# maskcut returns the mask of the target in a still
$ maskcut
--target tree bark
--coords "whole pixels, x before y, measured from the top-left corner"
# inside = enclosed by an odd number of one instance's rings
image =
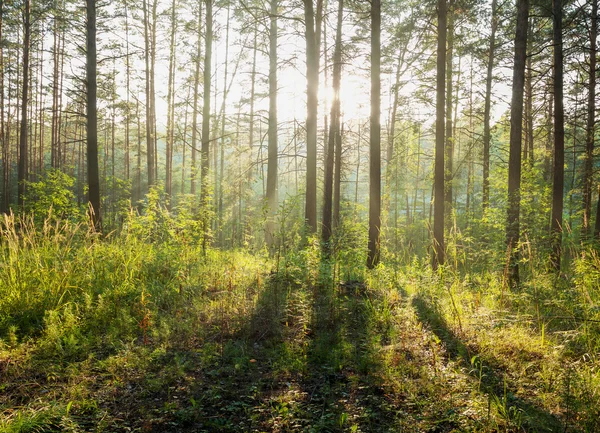
[[[437,48],[436,96],[436,140],[435,144],[434,201],[433,241],[434,245],[433,268],[435,269],[444,264],[445,258],[444,229],[444,189],[445,167],[444,161],[445,143],[445,91],[446,57],[447,22],[447,5],[446,0],[438,0],[438,18],[437,29],[438,33]]]
[[[152,97],[153,89],[153,82],[154,71],[152,57],[152,43],[150,38],[151,26],[148,8],[147,0],[142,0],[144,23],[144,38],[145,80],[146,102],[146,128],[147,160],[147,169],[148,189],[152,187],[155,183],[155,145],[154,110],[153,106],[154,98]]]
[[[564,199],[564,117],[563,94],[563,61],[562,20],[562,0],[553,0],[553,10],[554,68],[553,80],[554,82],[554,101],[555,105],[554,114],[554,124],[555,128],[554,143],[553,193],[551,230],[552,246],[551,265],[556,271],[560,271],[562,246],[563,203]]]
[[[317,37],[315,33],[315,20],[313,8],[313,0],[304,0],[305,9],[306,41],[307,88],[307,113],[306,126],[307,160],[306,159],[307,168],[305,210],[305,220],[309,233],[315,233],[317,230],[317,126],[318,104],[318,87],[319,75],[318,64],[319,46],[317,43]]]
[[[166,153],[165,168],[165,190],[167,197],[167,204],[170,208],[172,200],[172,182],[174,138],[175,108],[175,89],[176,55],[176,43],[175,43],[177,27],[176,8],[176,0],[173,0],[171,11],[171,26],[170,45],[169,68],[167,104],[168,102],[167,119]]]
[[[509,153],[508,198],[506,237],[507,247],[509,251],[508,277],[510,286],[516,288],[519,284],[519,273],[518,262],[519,256],[518,247],[520,232],[520,195],[521,173],[521,149],[523,122],[523,100],[527,43],[529,4],[529,0],[518,0],[517,7],[517,21],[516,26],[511,111],[510,148]]]
[[[341,138],[340,129],[340,118],[341,106],[340,98],[341,76],[341,46],[343,7],[343,0],[338,0],[338,11],[336,35],[333,63],[333,97],[330,115],[330,121],[329,138],[326,150],[325,167],[324,193],[322,231],[322,238],[324,249],[327,255],[330,251],[329,242],[332,235],[333,191],[333,182],[334,174],[336,149]]]
[[[191,178],[190,193],[195,196],[196,193],[197,165],[196,161],[197,157],[198,113],[199,86],[201,70],[202,44],[202,24],[202,2],[198,2],[198,7],[197,47],[195,63],[194,88],[193,111],[192,121],[191,152]]]
[[[445,157],[445,179],[444,183],[445,197],[445,208],[446,226],[449,230],[452,226],[453,190],[453,159],[454,153],[453,120],[453,60],[454,38],[454,0],[449,0],[447,14],[447,39],[446,62],[446,106]]]
[[[485,212],[489,206],[489,183],[490,161],[490,147],[491,137],[490,128],[491,96],[494,62],[496,39],[496,34],[498,22],[497,15],[497,0],[492,0],[491,28],[490,43],[488,53],[484,110],[484,123],[483,146],[483,188],[482,205],[485,215]]]
[[[381,128],[380,124],[381,84],[380,76],[381,62],[381,0],[372,0],[371,5],[371,106],[370,129],[370,167],[369,225],[369,234],[367,267],[371,269],[378,265],[380,258],[381,198]]]
[[[87,130],[87,156],[88,190],[92,225],[97,232],[101,232],[100,185],[99,180],[98,157],[97,116],[97,69],[96,46],[96,4],[95,0],[86,0],[87,24],[86,53],[86,66]]]
[[[30,39],[31,33],[30,0],[25,0],[24,4],[23,19],[23,70],[22,94],[21,103],[21,118],[19,144],[18,177],[18,203],[21,208],[24,204],[24,196],[26,188],[26,182],[28,179],[28,113],[29,87]]]
[[[267,221],[265,233],[265,240],[267,245],[271,251],[274,246],[275,226],[275,219],[277,211],[278,201],[278,154],[277,131],[277,52],[278,34],[277,24],[278,0],[270,0],[270,19],[269,42],[269,108],[268,131],[268,155],[267,178],[267,188],[266,195],[268,210]]]
[[[597,36],[598,0],[592,0],[591,25],[589,36],[590,43],[589,54],[589,58],[588,101],[587,114],[586,137],[586,147],[584,171],[584,188],[583,199],[584,205],[583,226],[584,236],[588,236],[591,226],[591,211],[592,195],[593,173],[593,162],[595,142],[595,118],[596,104],[595,100],[596,94],[596,78]]]
[[[209,176],[210,121],[211,75],[213,24],[213,17],[212,12],[213,0],[205,0],[206,11],[205,44],[203,97],[202,129],[201,168],[201,202],[203,209],[203,216],[202,220],[203,230],[203,251],[206,251],[210,222],[208,218],[209,194],[208,196]]]

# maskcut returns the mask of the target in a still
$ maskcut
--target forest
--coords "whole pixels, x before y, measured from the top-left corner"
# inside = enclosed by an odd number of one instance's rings
[[[0,432],[600,432],[600,151],[597,146],[598,0],[0,0]]]

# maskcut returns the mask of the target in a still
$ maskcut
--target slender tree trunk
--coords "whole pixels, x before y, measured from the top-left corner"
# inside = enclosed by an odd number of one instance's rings
[[[212,12],[213,0],[204,0],[206,8],[205,45],[204,70],[202,134],[201,163],[201,202],[203,209],[203,250],[206,251],[210,222],[207,215],[209,203],[208,184],[209,186],[209,157],[210,135],[210,115],[211,79],[212,45],[213,31],[212,27],[213,23],[213,17]]]
[[[317,230],[317,126],[318,104],[318,88],[319,72],[318,68],[319,46],[317,42],[317,36],[315,33],[315,20],[313,8],[313,0],[304,0],[305,10],[306,37],[307,93],[307,113],[306,126],[307,158],[306,198],[305,209],[305,219],[309,233],[315,233]]]
[[[226,113],[228,90],[228,72],[229,50],[230,17],[230,6],[228,6],[227,11],[226,36],[225,39],[225,67],[223,83],[223,94],[221,116],[221,137],[219,141],[220,143],[220,160],[218,190],[218,208],[217,229],[219,236],[219,243],[222,247],[224,245],[223,236],[223,193],[224,171],[225,145],[226,119]]]
[[[275,217],[277,212],[278,200],[278,160],[277,125],[277,54],[278,32],[277,24],[278,0],[270,0],[270,20],[269,43],[269,113],[268,136],[268,156],[267,179],[267,204],[268,208],[267,223],[265,234],[265,238],[267,245],[271,250],[274,246],[275,224]]]
[[[333,228],[335,229],[340,226],[341,220],[340,214],[341,202],[341,186],[342,164],[342,140],[344,136],[344,125],[343,123],[338,126],[339,131],[335,141],[335,157],[334,180],[333,203]]]
[[[137,156],[136,179],[136,200],[142,200],[141,189],[141,179],[142,165],[141,161],[142,147],[142,134],[141,119],[139,103],[139,93],[136,102],[136,108],[137,130]]]
[[[491,31],[487,65],[486,86],[484,108],[484,123],[483,146],[483,189],[482,206],[485,213],[489,205],[489,183],[490,161],[490,144],[491,140],[490,125],[491,99],[491,94],[493,74],[494,61],[496,38],[496,32],[498,23],[497,14],[497,0],[492,0],[492,7]]]
[[[1,148],[3,165],[2,168],[3,173],[2,184],[2,199],[0,202],[0,213],[4,213],[8,212],[9,204],[7,199],[8,197],[8,161],[8,144],[5,132],[5,107],[4,68],[4,46],[0,42],[0,144]],[[0,0],[0,41],[3,41],[3,24],[4,2]]]
[[[192,125],[191,148],[191,188],[190,193],[195,196],[196,193],[197,165],[196,161],[197,157],[198,113],[199,86],[201,70],[202,46],[202,2],[198,2],[198,9],[197,40],[197,48],[195,62],[194,91]]]
[[[593,173],[593,162],[595,142],[596,80],[597,40],[598,24],[598,0],[592,0],[591,22],[591,26],[589,34],[590,45],[589,54],[589,74],[588,89],[589,89],[588,98],[586,136],[586,147],[584,171],[584,189],[583,198],[584,204],[583,227],[584,235],[588,236],[591,226],[591,211],[592,195]]]
[[[166,150],[165,171],[166,178],[165,185],[165,190],[167,197],[168,206],[170,207],[172,202],[173,159],[175,118],[175,91],[176,53],[176,34],[177,28],[176,5],[176,0],[173,0],[171,12],[171,28],[170,47],[169,66],[168,89],[167,102],[168,102],[167,125]]]
[[[562,0],[553,0],[554,70],[553,80],[554,82],[554,98],[555,102],[554,119],[555,132],[554,141],[553,197],[551,230],[552,248],[551,264],[556,271],[560,271],[562,247],[563,205],[564,197],[564,117],[563,94],[563,61],[562,22]]]
[[[381,0],[372,0],[371,5],[371,107],[370,130],[370,170],[369,223],[369,234],[367,267],[371,269],[378,265],[380,258],[381,198],[381,136],[380,113],[381,97],[380,93],[381,87],[380,73],[381,65],[381,46],[380,42],[381,32]]]
[[[516,288],[519,284],[519,270],[518,266],[519,254],[518,247],[520,232],[520,220],[521,150],[523,122],[523,99],[525,75],[529,8],[529,0],[518,0],[517,7],[517,18],[515,38],[515,46],[512,93],[511,110],[511,121],[508,184],[508,203],[506,233],[506,240],[509,251],[509,285]]]
[[[445,104],[446,47],[447,31],[447,5],[446,0],[438,0],[438,21],[437,25],[438,35],[437,45],[436,102],[436,132],[435,155],[434,190],[435,195],[434,202],[433,240],[434,246],[433,266],[435,270],[439,265],[443,265],[445,260],[444,227],[444,183],[445,173],[444,169],[445,133],[444,125],[445,119]]]
[[[454,38],[454,0],[449,0],[447,7],[447,39],[446,62],[446,114],[445,112],[446,125],[445,138],[446,142],[445,147],[445,180],[444,184],[445,196],[445,207],[446,227],[449,229],[452,225],[453,193],[453,162],[454,150],[453,109],[453,60]]]
[[[60,52],[60,31],[58,12],[55,12],[54,19],[54,32],[53,55],[53,79],[52,83],[53,89],[52,108],[51,131],[51,168],[58,168],[59,164],[58,162],[59,122],[59,88]]]
[[[533,110],[533,77],[532,60],[533,28],[533,18],[530,18],[528,41],[528,46],[527,51],[529,54],[526,61],[525,94],[525,138],[526,140],[524,149],[523,158],[530,167],[533,167],[534,158],[533,151],[533,141],[534,137],[533,130],[533,119],[534,115]]]
[[[330,253],[329,242],[332,235],[333,189],[334,168],[335,156],[337,144],[341,140],[340,123],[341,104],[340,99],[341,75],[341,45],[343,10],[343,0],[338,0],[338,13],[336,35],[333,63],[333,98],[331,107],[330,120],[329,140],[326,149],[325,170],[323,216],[322,227],[322,239],[326,254]]]
[[[97,79],[96,38],[96,4],[95,0],[86,0],[87,10],[86,67],[87,129],[87,152],[88,190],[92,225],[97,232],[101,232],[102,228],[101,224],[100,193],[98,162],[97,114]]]
[[[126,97],[125,120],[124,168],[124,176],[127,181],[130,179],[130,131],[131,115],[130,92],[131,68],[130,62],[129,39],[128,1],[125,0],[124,7],[125,5],[125,30],[126,40],[125,44],[126,52]]]
[[[151,188],[155,183],[155,143],[153,112],[153,99],[151,95],[152,89],[152,78],[154,74],[153,65],[151,59],[151,50],[150,29],[151,25],[148,8],[148,0],[142,0],[144,20],[144,42],[145,76],[146,110],[146,131],[147,153],[147,170],[148,188]]]
[[[192,86],[188,85],[188,91],[186,101],[184,108],[184,124],[182,138],[182,153],[181,176],[181,181],[180,192],[182,195],[185,194],[186,172],[186,156],[188,143],[187,134],[188,122],[188,118],[189,112],[188,107],[191,97]]]
[[[24,196],[26,188],[25,184],[28,179],[28,108],[29,86],[30,40],[31,25],[30,20],[30,0],[25,0],[24,4],[23,19],[23,32],[24,36],[23,43],[23,77],[22,88],[21,111],[21,122],[20,129],[18,175],[18,203],[21,208],[24,204]]]

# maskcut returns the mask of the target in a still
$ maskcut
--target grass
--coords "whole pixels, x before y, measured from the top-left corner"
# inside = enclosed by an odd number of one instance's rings
[[[557,282],[541,273],[527,283],[521,292],[511,294],[502,284],[502,274],[458,274],[447,268],[436,274],[423,265],[380,267],[371,272],[351,263],[363,263],[360,251],[342,251],[343,262],[324,260],[317,244],[273,258],[244,251],[202,251],[194,232],[156,212],[150,217],[131,217],[123,231],[99,240],[86,227],[57,222],[38,228],[32,221],[4,218],[0,243],[0,432],[128,432],[243,432],[507,432],[600,431],[600,381],[599,346],[600,258],[590,251],[575,260],[573,275]]]

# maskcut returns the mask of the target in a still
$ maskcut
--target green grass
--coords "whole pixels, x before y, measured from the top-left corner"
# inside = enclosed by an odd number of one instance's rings
[[[99,239],[84,226],[59,223],[39,225],[7,217],[0,226],[0,432],[113,432],[117,431],[272,432],[507,432],[598,431],[600,427],[599,301],[600,259],[592,252],[575,260],[573,275],[557,281],[540,272],[516,294],[504,288],[501,274],[458,274],[449,268],[435,274],[425,265],[382,267],[366,272],[361,251],[337,251],[338,262],[323,260],[317,242],[300,251],[292,249],[274,259],[244,251],[203,251],[193,230],[159,212],[147,217],[131,216],[124,230]]]

